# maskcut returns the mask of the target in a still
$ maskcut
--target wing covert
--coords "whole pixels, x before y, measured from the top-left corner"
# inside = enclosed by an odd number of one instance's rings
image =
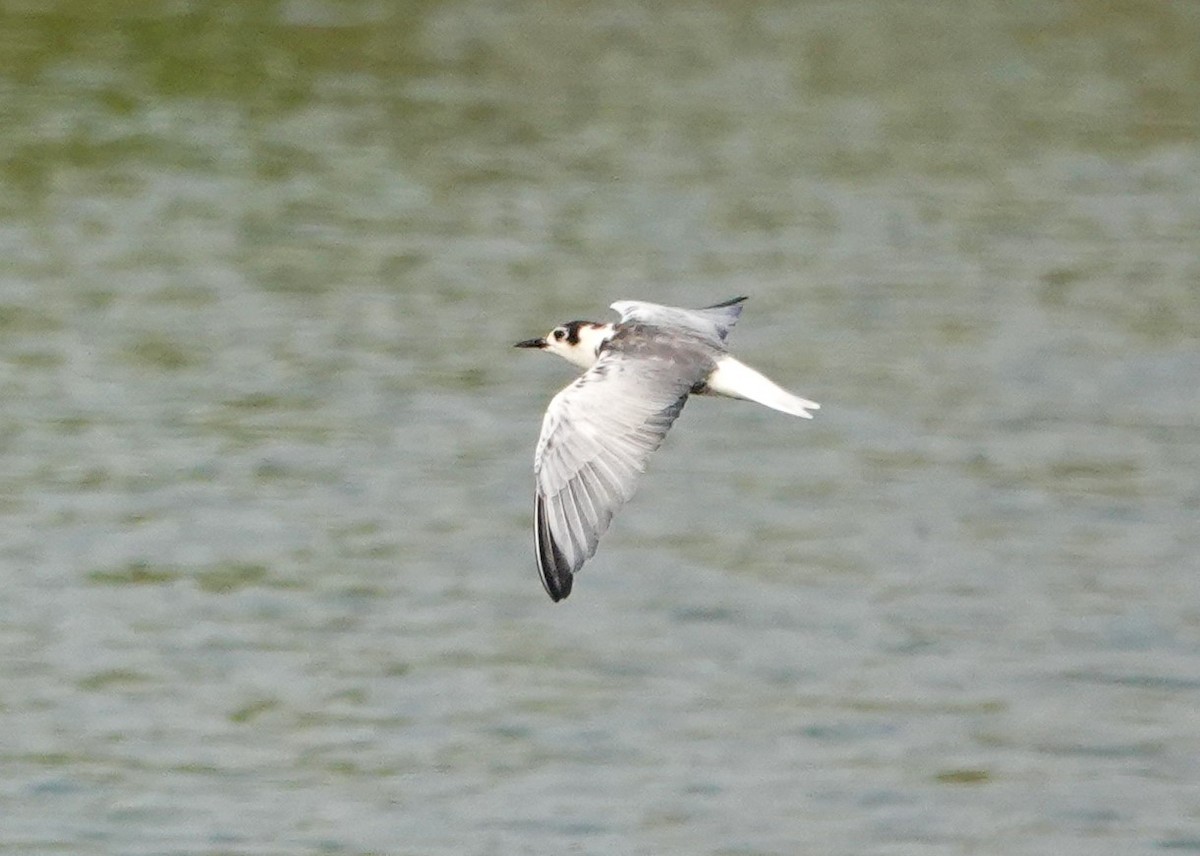
[[[610,307],[620,314],[622,322],[638,322],[661,327],[685,328],[719,345],[723,343],[741,314],[746,297],[738,297],[715,305],[698,309],[687,309],[665,306],[647,302],[627,300],[614,302]]]

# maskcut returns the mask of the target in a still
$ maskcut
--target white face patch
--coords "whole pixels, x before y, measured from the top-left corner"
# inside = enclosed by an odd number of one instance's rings
[[[572,325],[564,325],[557,327],[546,336],[546,350],[559,356],[581,368],[587,369],[596,363],[599,348],[613,333],[613,325],[595,325],[589,322],[573,322]]]
[[[587,325],[581,325],[578,330],[579,349],[591,355],[591,362],[594,363],[598,357],[599,350],[603,343],[613,336],[614,330],[612,325],[601,325],[597,326]]]

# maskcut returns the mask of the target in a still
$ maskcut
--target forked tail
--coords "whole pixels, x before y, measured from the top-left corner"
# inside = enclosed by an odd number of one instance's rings
[[[717,366],[707,379],[705,392],[756,402],[773,409],[804,418],[812,418],[813,414],[807,411],[819,409],[820,405],[795,395],[780,387],[765,376],[729,355],[725,355],[718,360]]]

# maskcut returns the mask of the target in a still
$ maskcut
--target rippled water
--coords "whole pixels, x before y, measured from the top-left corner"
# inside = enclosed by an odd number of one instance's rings
[[[1190,2],[619,4],[292,2],[8,3],[0,11],[0,591],[0,852],[152,854],[1116,854],[1200,851],[1200,96],[1200,7]],[[567,602],[553,606],[538,585],[530,542],[531,458],[543,407],[571,369],[510,344],[629,297],[696,306],[740,294],[752,296],[732,343],[739,356],[824,407],[812,424],[728,400],[691,402]]]

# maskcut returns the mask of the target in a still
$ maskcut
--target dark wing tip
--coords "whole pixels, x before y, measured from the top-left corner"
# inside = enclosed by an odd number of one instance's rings
[[[545,590],[552,600],[557,603],[568,597],[572,589],[573,581],[573,575],[567,570],[563,575],[552,582],[552,577],[545,575],[542,578]]]
[[[734,306],[742,303],[748,299],[748,296],[739,296],[708,307],[703,307],[706,309],[713,309],[724,308]]]
[[[744,296],[740,296],[696,311],[706,315],[709,321],[715,325],[717,337],[723,342],[739,318],[743,309],[743,304],[748,298]]]
[[[567,559],[554,540],[548,524],[543,497],[539,494],[536,498],[535,507],[535,536],[538,571],[544,588],[551,599],[555,602],[563,600],[571,593],[573,582],[573,572]]]

